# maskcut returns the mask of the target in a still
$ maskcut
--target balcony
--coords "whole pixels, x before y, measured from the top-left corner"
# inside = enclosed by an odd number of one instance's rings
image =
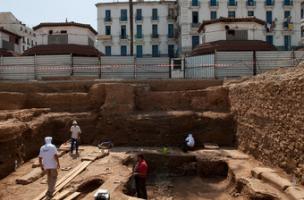
[[[136,15],[135,18],[136,23],[142,23],[143,21],[143,16],[141,15]]]
[[[121,33],[119,37],[120,39],[120,43],[122,43],[127,44],[128,42],[128,36],[126,35],[121,35]]]
[[[265,7],[271,9],[273,8],[275,4],[275,0],[265,0]]]
[[[283,29],[286,33],[287,32],[293,31],[294,26],[292,22],[283,22],[282,26],[283,24]]]
[[[159,16],[152,16],[151,19],[151,21],[159,21]]]
[[[120,17],[119,20],[120,18],[120,22],[127,22],[128,20],[128,18],[126,17]]]
[[[138,32],[135,36],[135,38],[141,40],[139,39],[143,39],[143,34],[139,33]]]
[[[112,22],[112,18],[110,17],[105,17],[104,20],[104,22]]]
[[[236,9],[237,7],[237,1],[228,1],[227,3],[228,9]]]
[[[209,7],[215,9],[217,9],[219,6],[219,2],[216,0],[210,0],[209,3]]]
[[[246,5],[249,10],[251,8],[252,9],[256,7],[256,1],[254,0],[247,0]]]
[[[160,38],[159,37],[159,34],[151,34],[151,38],[156,39]]]
[[[293,1],[291,0],[284,0],[283,3],[283,8],[286,9],[291,9],[293,6]]]
[[[167,18],[168,21],[176,21],[177,19],[177,17],[173,15],[168,15]]]
[[[98,35],[97,38],[97,40],[107,41],[111,41],[112,39],[112,35]]]

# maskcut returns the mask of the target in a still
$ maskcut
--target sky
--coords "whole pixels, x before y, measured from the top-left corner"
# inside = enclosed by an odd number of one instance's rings
[[[96,29],[97,27],[97,9],[95,6],[96,3],[102,2],[106,2],[108,1],[96,0],[0,0],[0,12],[5,12],[9,11],[13,13],[17,18],[19,20],[31,27],[35,26],[42,22],[65,22],[66,18],[70,21],[73,21],[81,23],[85,23],[89,24]]]

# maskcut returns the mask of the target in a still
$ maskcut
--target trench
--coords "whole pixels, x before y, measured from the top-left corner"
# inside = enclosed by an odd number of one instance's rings
[[[153,153],[143,153],[144,156],[149,166],[149,175],[147,179],[147,191],[149,199],[162,200],[172,199],[181,200],[208,200],[212,199],[223,200],[230,200],[234,199],[239,200],[273,200],[273,198],[268,196],[251,196],[247,194],[242,195],[240,190],[236,189],[237,185],[234,181],[230,172],[228,164],[223,160],[215,158],[198,158],[192,155],[168,155]],[[136,197],[136,190],[134,186],[134,179],[132,175],[124,186],[123,193],[129,196]],[[129,157],[124,163],[125,165],[132,166],[136,162],[134,157],[131,161]]]

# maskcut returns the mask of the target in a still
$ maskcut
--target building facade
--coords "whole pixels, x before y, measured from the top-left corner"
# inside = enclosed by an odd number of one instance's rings
[[[0,12],[0,27],[2,27],[9,31],[18,35],[21,36],[21,39],[18,52],[22,53],[28,49],[31,48],[37,44],[36,37],[36,33],[29,27],[24,24],[20,21],[10,12]]]
[[[177,26],[176,22],[177,18],[177,12],[176,1],[135,1],[133,8],[133,36],[134,40],[133,47],[133,54],[138,57],[151,57],[167,56],[174,57],[178,51],[177,42]],[[123,56],[130,55],[130,15],[128,2],[110,2],[106,3],[100,3],[96,4],[98,16],[98,29],[97,46],[99,50],[105,53],[105,55],[119,55]]]
[[[301,38],[301,27],[300,23],[301,19],[301,1],[297,0],[178,0],[179,15],[178,20],[178,24],[181,30],[179,44],[181,48],[181,53],[185,55],[189,54],[195,46],[203,42],[197,31],[201,23],[205,20],[211,20],[223,17],[239,18],[254,17],[266,21],[266,27],[261,30],[265,32],[265,40],[276,47],[280,50],[288,50],[302,45]]]
[[[49,22],[45,23],[41,23],[33,28],[35,31],[37,35],[37,44],[40,45],[63,44],[69,44],[86,45],[94,47],[95,45],[95,39],[97,34],[96,30],[91,27],[90,25],[73,22]]]

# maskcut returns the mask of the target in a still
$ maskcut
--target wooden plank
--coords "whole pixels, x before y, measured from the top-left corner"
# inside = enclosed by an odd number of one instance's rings
[[[53,196],[53,200],[62,200],[63,199],[72,193],[72,191],[70,190],[64,190],[64,191],[58,194],[54,197]]]
[[[44,176],[44,172],[39,168],[34,168],[36,169],[30,170],[32,171],[27,174],[21,177],[16,179],[16,183],[18,184],[25,185],[29,184],[37,180],[43,176]]]
[[[85,163],[83,162],[80,164],[67,174],[58,181],[57,180],[56,187],[58,186],[63,182],[75,172],[82,167]],[[47,191],[46,189],[44,192],[43,192],[39,195],[33,200],[40,200],[44,198]]]
[[[69,196],[64,199],[67,200],[72,200],[76,198],[82,194],[79,192],[75,192]]]

